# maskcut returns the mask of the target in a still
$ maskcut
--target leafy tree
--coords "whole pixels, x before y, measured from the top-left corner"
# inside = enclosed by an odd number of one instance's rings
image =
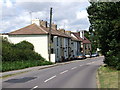
[[[94,34],[97,40],[98,46],[100,47],[101,51],[101,52],[105,57],[105,63],[109,65],[110,66],[114,67],[118,69],[120,69],[120,56],[119,58],[120,50],[120,42],[119,38],[120,34],[120,2],[89,2],[92,4],[88,7],[87,11],[89,15],[89,20],[91,24],[90,28],[90,32]]]

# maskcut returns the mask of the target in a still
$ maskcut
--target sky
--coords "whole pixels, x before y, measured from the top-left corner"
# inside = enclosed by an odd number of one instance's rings
[[[91,5],[90,4],[88,0],[3,0],[1,1],[0,2],[0,15],[1,13],[0,20],[1,25],[0,29],[0,33],[7,33],[13,31],[14,31],[21,28],[31,24],[31,19],[36,19],[45,20],[49,22],[49,17],[50,7],[54,8],[53,9],[52,13],[53,13],[52,18],[52,22],[56,23],[59,30],[60,27],[61,29],[63,28],[68,31],[75,31],[84,30],[88,30],[90,25],[86,8]]]

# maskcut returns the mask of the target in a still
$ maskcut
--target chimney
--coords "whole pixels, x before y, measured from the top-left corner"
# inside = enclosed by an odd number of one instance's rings
[[[80,32],[80,36],[83,40],[84,38],[84,30],[81,30]]]
[[[47,21],[45,21],[41,20],[40,22],[40,26],[42,26],[46,28],[47,28]]]
[[[63,29],[59,29],[60,32],[65,33],[65,30]]]
[[[77,32],[77,33],[80,38],[80,31]]]
[[[38,25],[39,27],[40,25],[40,20],[38,19],[33,19],[32,21],[32,25],[34,23]]]
[[[67,35],[71,36],[71,31],[65,31],[65,32]]]
[[[52,29],[57,30],[57,25],[56,24],[52,23]]]

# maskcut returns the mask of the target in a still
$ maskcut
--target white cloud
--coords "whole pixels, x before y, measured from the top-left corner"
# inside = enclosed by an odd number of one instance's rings
[[[16,2],[12,2],[12,6],[9,7],[5,5],[5,3],[4,2],[2,11],[3,19],[3,27],[5,28],[0,29],[1,32],[8,32],[27,26],[25,25],[29,25],[31,21],[30,14],[29,12],[32,12],[32,19],[38,18],[43,20],[47,20],[49,23],[49,11],[50,7],[53,7],[53,19],[52,19],[58,26],[58,28],[65,28],[67,30],[76,31],[74,30],[81,29],[85,29],[89,27],[89,21],[87,17],[88,15],[86,9],[90,4],[88,3],[90,2],[56,2],[58,3],[54,2],[19,2],[18,1]]]
[[[79,12],[76,12],[76,15],[77,19],[86,18],[88,17],[88,14],[86,10],[83,10]]]
[[[6,3],[6,5],[8,8],[13,6],[11,1],[9,0],[7,0]]]

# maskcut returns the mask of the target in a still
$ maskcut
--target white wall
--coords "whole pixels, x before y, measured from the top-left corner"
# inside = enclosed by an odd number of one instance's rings
[[[41,56],[43,56],[46,60],[50,60],[48,58],[48,36],[46,35],[9,35],[9,40],[13,43],[15,44],[20,42],[24,40],[25,40],[33,44],[34,46],[35,53],[36,52],[38,53],[41,54]]]

